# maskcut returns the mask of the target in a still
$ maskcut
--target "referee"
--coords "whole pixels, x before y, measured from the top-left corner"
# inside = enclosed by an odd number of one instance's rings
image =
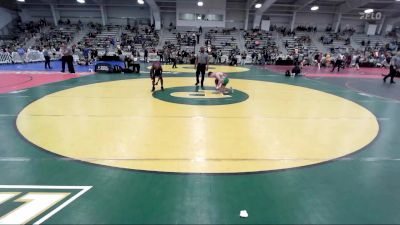
[[[386,79],[390,77],[391,78],[390,83],[392,84],[396,83],[394,81],[394,77],[395,77],[397,72],[400,72],[400,51],[398,51],[396,56],[392,57],[390,64],[390,73],[383,78],[383,81],[386,82]]]
[[[73,53],[71,48],[67,47],[67,46],[65,43],[62,47],[61,54],[62,52],[62,71],[60,72],[64,73],[65,71],[65,64],[69,65],[68,66],[68,69],[69,73],[75,73],[75,71],[73,63]]]
[[[201,81],[201,86],[203,89],[205,73],[208,69],[208,53],[205,52],[205,48],[203,47],[200,48],[200,53],[197,54],[195,63],[196,75],[196,84],[194,85],[198,86],[199,84],[199,78],[200,72],[202,76]]]

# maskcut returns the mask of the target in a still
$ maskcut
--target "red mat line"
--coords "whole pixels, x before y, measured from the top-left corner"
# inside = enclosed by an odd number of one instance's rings
[[[5,93],[22,90],[25,89],[35,87],[46,84],[62,81],[89,75],[94,73],[79,73],[73,74],[57,72],[46,72],[24,71],[0,71],[0,94]]]
[[[19,75],[14,77],[10,76],[3,76],[1,75],[0,85],[0,89],[2,88],[6,88],[12,86],[16,86],[21,85],[25,83],[29,82],[33,80],[33,77],[29,75]]]

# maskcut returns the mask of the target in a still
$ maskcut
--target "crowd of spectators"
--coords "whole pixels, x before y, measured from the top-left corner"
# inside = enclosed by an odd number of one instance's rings
[[[270,32],[263,31],[256,29],[249,31],[243,31],[243,37],[245,41],[245,46],[247,50],[246,54],[251,58],[251,64],[274,64],[279,57],[283,53],[279,49],[274,40]],[[241,58],[242,62],[245,58],[243,52]]]
[[[157,46],[159,41],[159,36],[155,29],[154,25],[141,27],[140,28],[136,26],[127,25],[122,33],[121,37],[121,41],[120,44],[122,48],[129,46],[133,47],[135,45],[141,45],[142,48],[153,47]]]
[[[166,64],[177,64],[187,64],[189,63],[194,64],[195,57],[195,53],[196,52],[192,51],[183,50],[177,47],[173,46],[165,46],[164,48],[157,51],[157,55],[159,56],[160,61]]]
[[[292,31],[288,28],[284,26],[279,26],[273,25],[270,27],[270,31],[275,31],[279,33],[283,36],[285,37],[286,36],[293,36],[293,38],[296,34],[296,32],[294,31]]]
[[[331,45],[335,41],[343,42],[344,45],[350,45],[351,41],[351,37],[355,32],[356,31],[352,28],[347,28],[342,31],[338,30],[340,31],[337,33],[327,32],[320,37],[320,42],[326,45]],[[330,30],[331,28],[329,27],[326,29]]]
[[[264,47],[269,44],[272,40],[271,34],[258,30],[254,30],[250,31],[244,31],[243,36],[243,37],[245,41],[245,45],[246,49],[250,50],[259,49]]]
[[[27,23],[22,23],[20,18],[18,18],[17,21],[16,25],[14,28],[7,37],[4,37],[0,45],[2,51],[5,52],[10,52],[17,51],[19,48],[24,47],[25,43],[32,38],[38,34],[47,26],[48,26],[48,22],[44,19],[40,19],[37,23],[32,21]]]
[[[231,28],[229,29],[212,29],[208,32],[205,35],[205,44],[207,48],[208,48],[210,52],[216,52],[220,51],[227,55],[231,55],[233,51],[237,52],[238,48],[238,44],[236,28]]]
[[[192,32],[188,31],[186,32],[181,34],[179,31],[176,35],[177,44],[183,46],[193,46],[197,44],[199,44],[200,38],[200,33],[198,32]]]
[[[176,32],[177,44],[165,43],[162,49],[157,49],[159,37],[153,26],[132,26],[128,25],[122,29],[122,33],[120,37],[116,35],[103,35],[120,28],[111,26],[105,26],[95,23],[89,23],[85,25],[80,21],[74,24],[69,20],[59,21],[60,27],[51,27],[44,18],[38,22],[18,23],[14,31],[19,35],[13,39],[0,41],[1,52],[6,53],[16,52],[22,55],[34,50],[42,51],[46,50],[52,54],[59,51],[62,44],[69,44],[76,33],[84,27],[89,28],[89,33],[82,42],[72,45],[72,51],[82,59],[96,59],[103,48],[106,55],[109,50],[118,55],[127,52],[133,56],[139,57],[140,53],[144,54],[146,62],[149,54],[156,53],[164,63],[193,63],[195,57],[194,46],[199,44],[202,28],[197,32]],[[316,32],[318,28],[311,26],[297,26],[293,32],[283,26],[279,27],[272,25],[270,31],[275,31],[285,36],[293,37],[295,50],[284,56],[274,41],[271,33],[259,30],[243,31],[245,50],[239,51],[237,38],[233,33],[237,29],[210,30],[205,35],[205,44],[211,62],[216,63],[236,65],[247,61],[256,64],[274,64],[280,60],[289,60],[301,62],[301,65],[313,65],[316,58],[320,61],[322,66],[328,66],[340,56],[344,58],[347,66],[354,66],[356,61],[359,65],[374,66],[385,66],[391,54],[399,49],[398,32],[391,32],[387,34],[394,39],[388,43],[374,43],[368,39],[364,40],[359,44],[364,48],[358,51],[349,48],[344,51],[320,53],[307,51],[307,46],[311,44],[311,39],[309,35],[304,34],[304,32]],[[350,45],[350,37],[355,34],[355,30],[351,28],[346,28],[338,33],[332,33],[332,27],[328,26],[325,30],[325,34],[321,36],[320,41],[324,44],[331,44],[335,41],[341,41],[346,45]],[[23,48],[24,43],[37,34],[41,35],[30,49]],[[283,45],[288,48],[289,42]],[[296,32],[302,34],[296,37]],[[186,48],[192,46],[193,50]],[[220,41],[223,36],[224,42]],[[47,28],[46,32],[42,31]]]
[[[317,32],[317,27],[315,26],[307,26],[299,25],[301,26],[297,26],[295,30],[299,32],[315,32],[313,33]]]

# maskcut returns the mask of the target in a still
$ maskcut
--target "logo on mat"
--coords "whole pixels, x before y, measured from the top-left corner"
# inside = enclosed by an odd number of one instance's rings
[[[194,105],[222,105],[238,103],[242,102],[248,99],[250,97],[245,93],[235,89],[229,90],[228,93],[224,94],[217,92],[214,87],[204,87],[204,88],[189,86],[185,86],[183,87],[177,87],[167,88],[163,91],[157,91],[153,93],[153,97],[168,102],[181,104]]]
[[[91,186],[51,186],[29,185],[0,185],[0,224],[24,224],[28,223],[37,224],[41,224],[75,200],[93,187]]]

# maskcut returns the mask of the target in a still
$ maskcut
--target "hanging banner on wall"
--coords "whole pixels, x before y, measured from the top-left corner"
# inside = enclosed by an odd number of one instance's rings
[[[377,30],[377,25],[375,24],[367,24],[366,27],[366,34],[369,35],[375,35]]]
[[[268,31],[270,30],[270,26],[271,22],[270,20],[262,20],[261,25],[261,30]]]

